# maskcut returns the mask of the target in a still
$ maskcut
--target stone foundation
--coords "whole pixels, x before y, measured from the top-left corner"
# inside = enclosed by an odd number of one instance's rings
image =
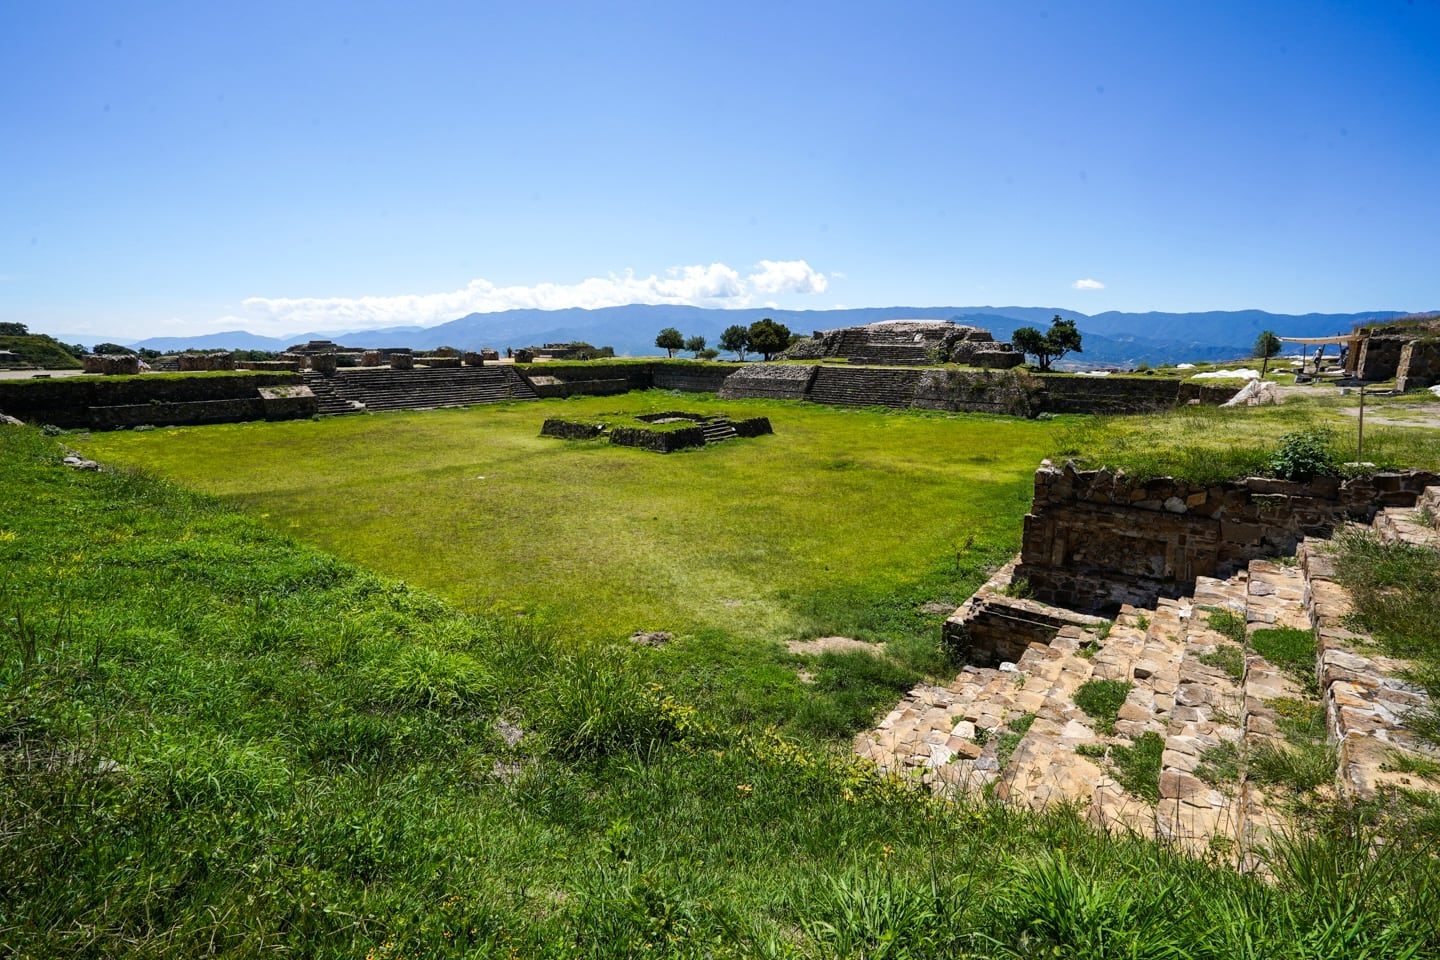
[[[719,391],[721,399],[753,399],[796,400],[805,399],[818,367],[817,365],[752,364],[742,367],[727,377]]]
[[[1021,560],[1015,575],[1026,580],[1036,600],[1082,611],[1110,612],[1125,604],[1149,606],[1159,597],[1178,597],[1192,591],[1197,577],[1227,577],[1253,559],[1293,554],[1304,537],[1328,537],[1336,524],[1350,519],[1368,523],[1381,506],[1412,506],[1425,487],[1436,483],[1436,475],[1417,471],[1386,473],[1345,481],[1325,477],[1306,484],[1266,478],[1251,478],[1207,486],[1169,478],[1138,481],[1106,470],[1077,471],[1071,463],[1059,469],[1046,462],[1036,473],[1032,512],[1026,517]]]
[[[1413,340],[1405,344],[1400,354],[1396,378],[1396,389],[1402,392],[1409,390],[1426,388],[1440,382],[1440,339],[1428,339],[1426,340]]]
[[[88,374],[117,375],[131,375],[139,373],[139,356],[130,354],[87,354],[81,359],[84,372]]]

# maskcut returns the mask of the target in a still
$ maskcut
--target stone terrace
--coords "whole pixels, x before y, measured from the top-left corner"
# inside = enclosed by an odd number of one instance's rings
[[[1290,822],[1292,789],[1258,783],[1246,765],[1261,750],[1285,742],[1286,718],[1323,708],[1336,758],[1335,782],[1319,789],[1363,800],[1397,788],[1435,791],[1436,785],[1404,770],[1396,754],[1418,754],[1432,763],[1437,755],[1405,729],[1404,714],[1428,703],[1423,691],[1402,679],[1407,663],[1374,654],[1368,639],[1342,626],[1351,601],[1333,577],[1326,540],[1305,540],[1294,563],[1258,559],[1225,580],[1200,577],[1189,597],[1156,600],[1148,610],[1125,605],[1107,630],[1084,624],[1067,611],[1055,611],[1056,620],[1073,619],[1048,642],[1029,642],[1015,659],[993,667],[967,666],[950,684],[917,686],[875,729],[856,737],[855,750],[886,770],[913,774],[947,795],[976,790],[1027,808],[1073,804],[1093,825],[1176,842],[1196,854],[1226,857],[1245,869],[1263,869],[1263,849]],[[1279,627],[1313,631],[1317,641],[1316,689],[1260,656],[1249,638],[1257,631]],[[1373,525],[1380,538],[1440,547],[1440,527],[1430,525],[1440,511],[1440,488],[1431,487],[1415,508],[1386,507]],[[1114,760],[1147,734],[1163,745],[1152,801],[1120,786]],[[1129,682],[1128,694],[1110,731],[1075,705],[1075,692],[1090,679]],[[1245,625],[1244,643],[1237,643],[1226,622]],[[973,616],[984,607],[971,602],[951,619]],[[983,589],[998,595],[1007,569]]]
[[[338,370],[332,377],[313,372],[305,373],[305,382],[316,396],[321,414],[330,414],[455,406],[538,398],[529,383],[510,366],[474,367],[399,370],[355,368]]]

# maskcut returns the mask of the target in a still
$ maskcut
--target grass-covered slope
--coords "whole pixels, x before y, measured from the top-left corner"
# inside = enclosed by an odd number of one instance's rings
[[[58,342],[46,335],[27,334],[23,335],[0,335],[0,350],[9,351],[17,356],[19,364],[50,369],[77,369],[83,366],[81,362]]]
[[[767,677],[733,674],[691,708],[649,682],[667,668],[668,650],[566,652],[566,640],[513,617],[467,617],[430,597],[338,561],[167,483],[119,472],[83,473],[61,467],[55,445],[32,429],[0,428],[0,784],[0,954],[23,957],[364,956],[1199,957],[1404,957],[1440,949],[1433,852],[1407,841],[1376,849],[1352,821],[1338,821],[1278,859],[1274,886],[1180,857],[1141,839],[1106,839],[1063,813],[1038,819],[989,807],[948,806],[806,740],[791,741],[736,720],[725,705]]]

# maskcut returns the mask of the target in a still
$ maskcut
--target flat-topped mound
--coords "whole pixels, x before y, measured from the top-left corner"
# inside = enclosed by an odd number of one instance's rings
[[[821,359],[838,358],[854,363],[909,365],[952,362],[991,368],[1008,368],[1021,364],[1024,358],[1008,343],[996,341],[987,329],[939,320],[914,319],[895,319],[865,325],[815,332],[812,337],[793,346],[786,356],[797,359]]]

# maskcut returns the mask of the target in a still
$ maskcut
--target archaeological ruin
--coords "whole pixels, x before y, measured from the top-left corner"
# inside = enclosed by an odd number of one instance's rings
[[[542,425],[541,436],[572,440],[590,440],[606,436],[611,444],[634,447],[661,453],[716,444],[732,439],[761,436],[774,433],[768,417],[756,417],[734,419],[725,414],[704,414],[682,411],[666,411],[639,415],[611,414],[580,420],[561,418],[547,418]]]
[[[814,332],[813,336],[794,345],[785,355],[788,359],[807,360],[841,360],[857,364],[908,365],[919,366],[943,363],[956,363],[988,369],[1006,369],[1021,365],[1025,359],[1008,342],[998,341],[985,329],[938,320],[916,320],[896,319],[864,325]]]

